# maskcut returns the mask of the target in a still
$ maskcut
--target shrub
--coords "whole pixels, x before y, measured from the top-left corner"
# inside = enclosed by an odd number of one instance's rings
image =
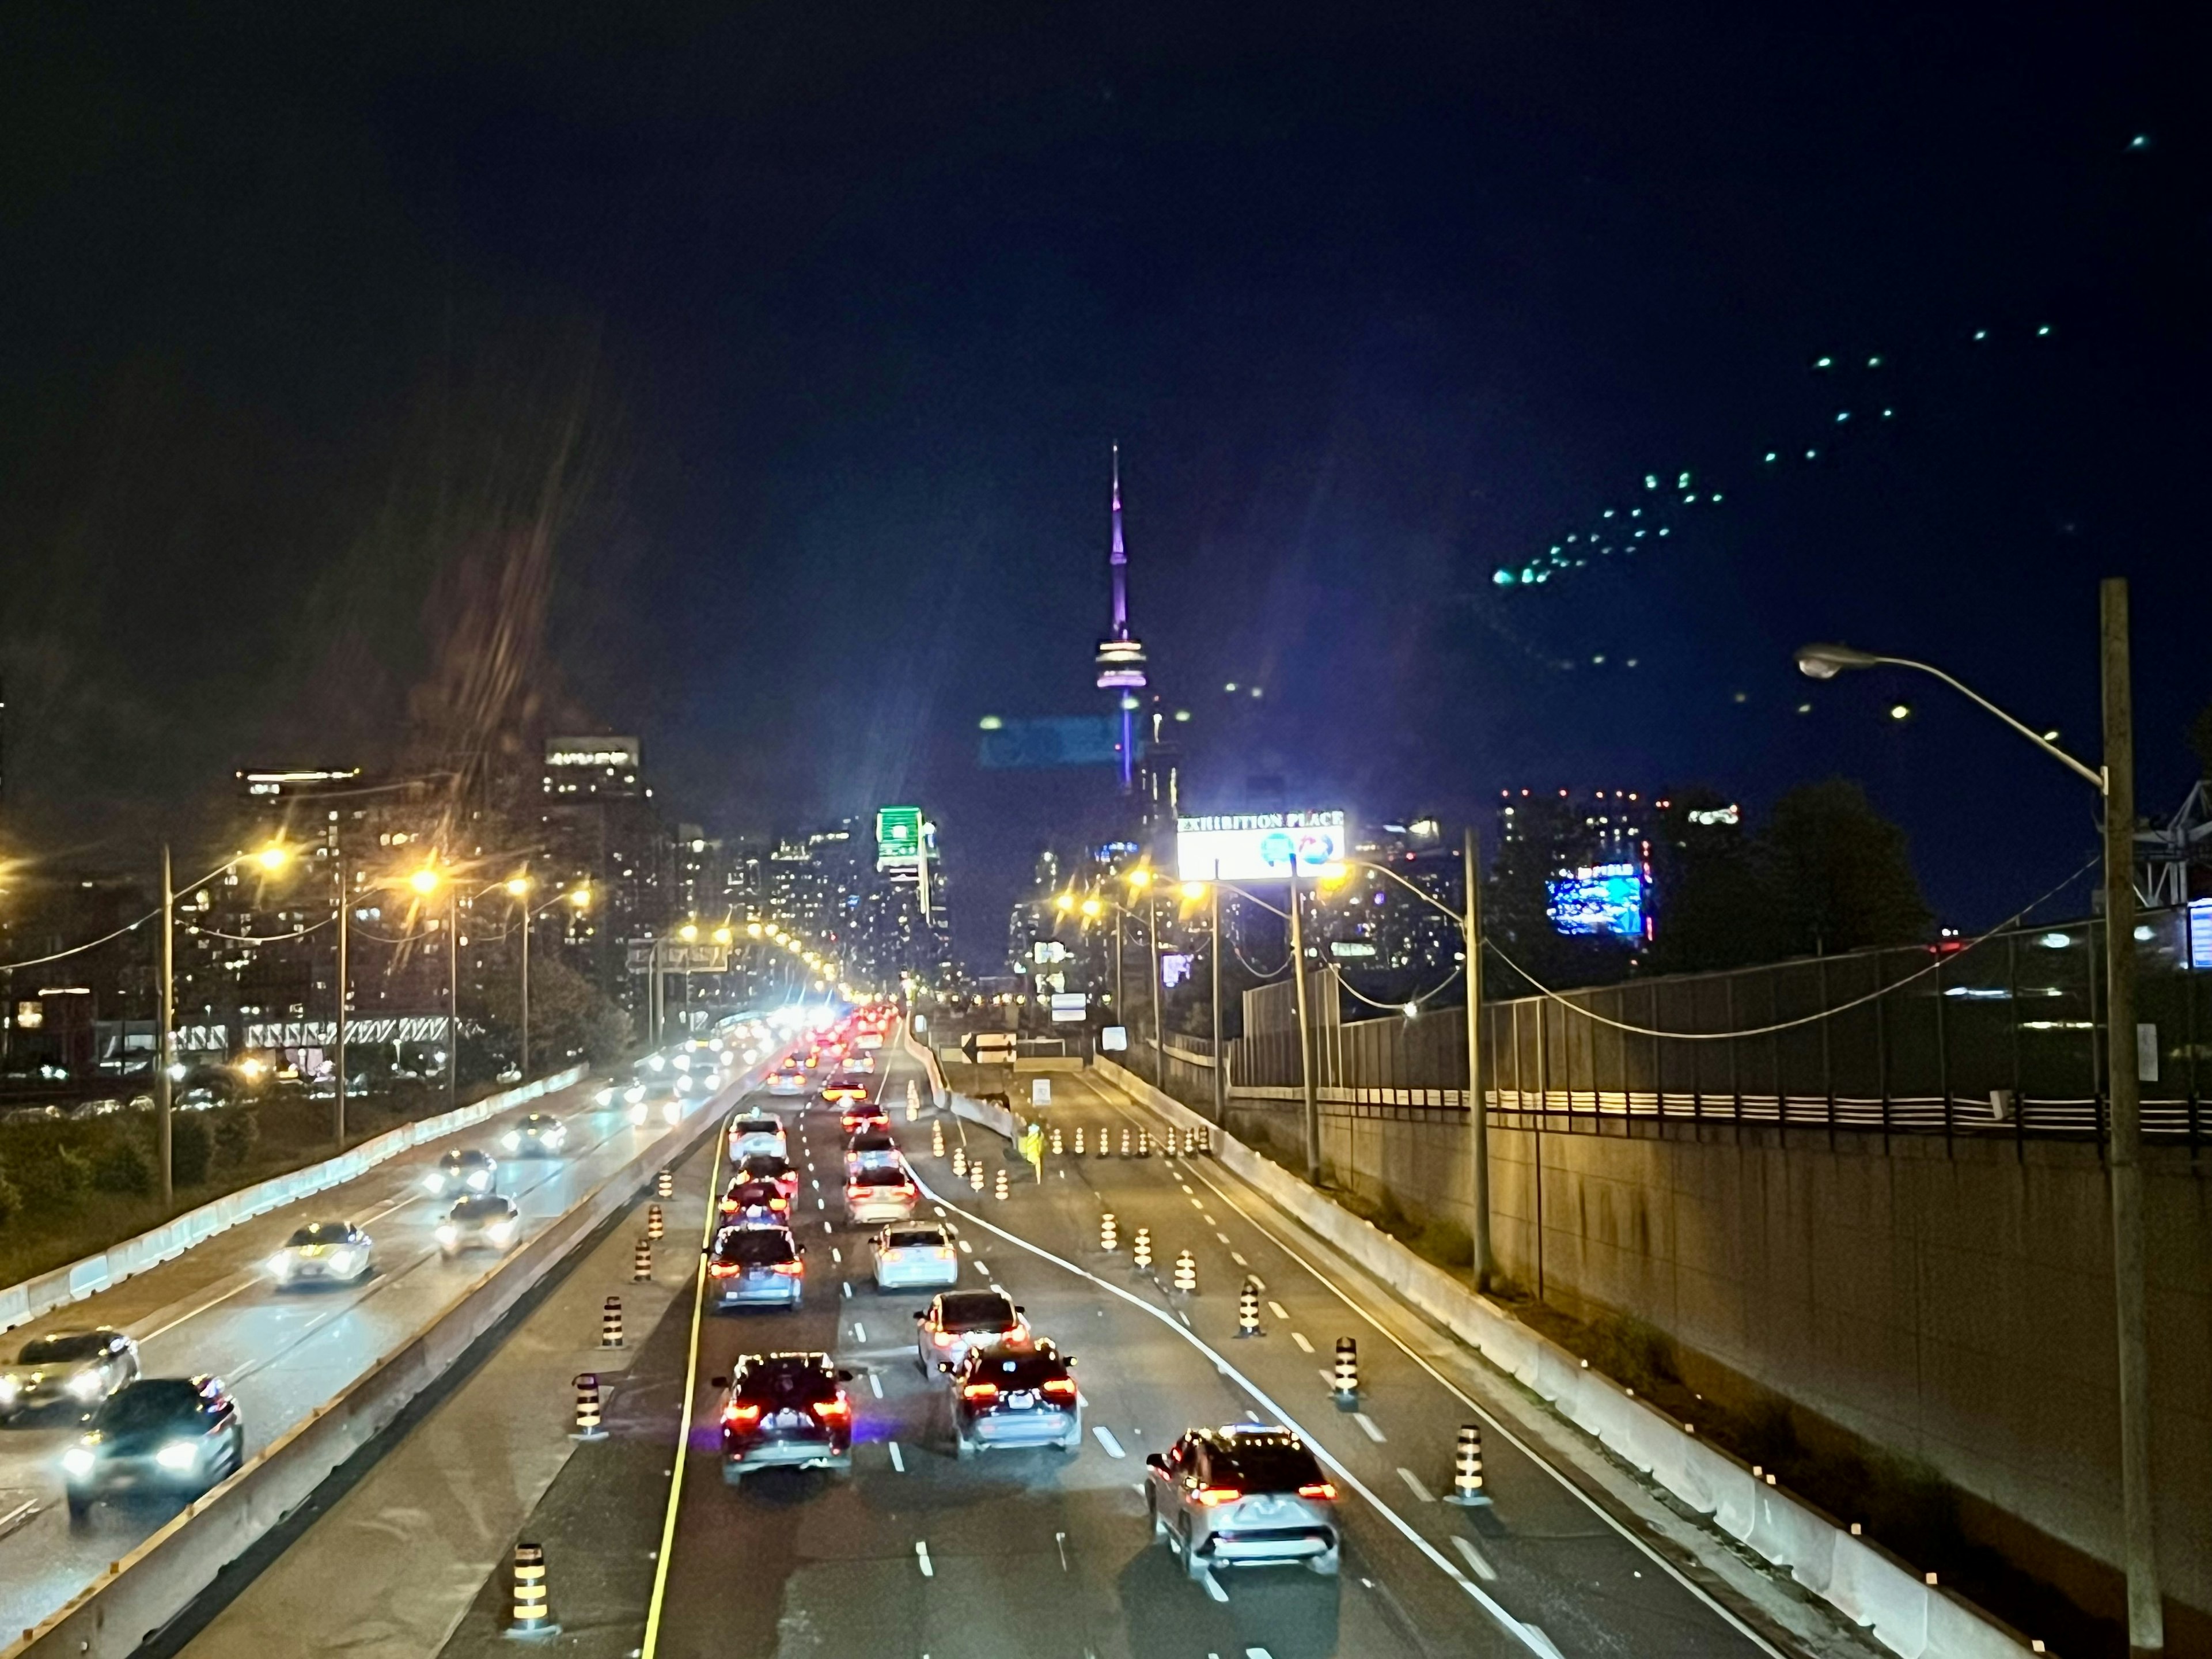
[[[91,1166],[91,1184],[100,1191],[143,1196],[153,1188],[153,1164],[136,1137],[127,1133],[117,1136],[94,1160]]]
[[[90,1182],[90,1169],[85,1158],[72,1146],[57,1143],[26,1158],[17,1177],[27,1207],[66,1210],[80,1202]]]
[[[13,1217],[19,1212],[21,1206],[21,1195],[9,1177],[7,1168],[4,1163],[0,1163],[0,1227],[5,1227]]]
[[[176,1188],[196,1188],[208,1181],[214,1144],[214,1137],[202,1114],[173,1114],[171,1134],[172,1182]]]
[[[214,1115],[213,1146],[215,1159],[227,1171],[238,1171],[250,1160],[261,1135],[258,1112],[247,1107],[234,1106]]]

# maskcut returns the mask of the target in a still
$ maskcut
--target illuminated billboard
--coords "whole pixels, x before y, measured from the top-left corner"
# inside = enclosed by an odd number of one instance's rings
[[[922,814],[919,806],[888,806],[879,809],[877,817],[878,867],[878,871],[918,866],[922,854]]]
[[[1644,935],[1644,881],[1639,866],[1622,861],[1582,867],[1548,881],[1547,912],[1555,928],[1562,934],[1609,936],[1640,939]]]
[[[1325,865],[1343,856],[1347,840],[1346,815],[1341,810],[1183,817],[1178,820],[1176,854],[1179,878],[1188,881],[1218,878],[1230,881],[1285,880],[1289,877],[1294,858],[1299,875],[1312,878]]]

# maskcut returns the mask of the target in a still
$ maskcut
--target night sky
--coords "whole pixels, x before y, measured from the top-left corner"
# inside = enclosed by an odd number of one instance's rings
[[[2166,33],[2184,7],[1914,9],[1521,3],[1477,7],[16,7],[0,24],[0,655],[6,677],[8,850],[121,864],[157,832],[216,826],[234,766],[402,761],[411,728],[500,713],[641,733],[661,794],[686,817],[750,833],[919,798],[942,825],[970,963],[988,969],[1038,839],[1103,791],[1104,775],[980,772],[976,719],[1097,712],[1089,659],[1106,618],[1107,459],[1121,443],[1135,624],[1172,704],[1190,708],[1196,805],[1234,809],[1250,774],[1282,774],[1295,800],[1459,817],[1509,787],[1713,786],[1752,802],[1840,770],[1904,822],[1942,919],[1981,925],[2045,888],[2094,850],[2089,792],[1936,684],[1863,674],[1816,688],[1789,660],[1811,638],[1933,659],[2094,759],[2096,578],[2134,580],[2142,807],[2170,811],[2191,776],[2184,726],[2212,696],[2208,633],[2204,34]],[[1669,534],[1506,588],[1556,546],[1663,505]],[[454,672],[491,641],[517,665],[503,702]]]

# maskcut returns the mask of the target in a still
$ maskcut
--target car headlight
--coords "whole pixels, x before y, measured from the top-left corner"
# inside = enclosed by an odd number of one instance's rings
[[[106,1391],[106,1377],[97,1370],[85,1370],[72,1376],[65,1385],[68,1393],[81,1401],[89,1401],[98,1398]]]
[[[506,1149],[511,1152],[517,1150],[522,1142],[520,1132],[511,1131],[503,1135],[501,1143]]]
[[[605,1107],[611,1104],[614,1097],[614,1091],[611,1086],[597,1091],[593,1097],[595,1103],[601,1107]]]
[[[91,1473],[96,1462],[95,1454],[88,1446],[80,1445],[70,1448],[64,1453],[61,1462],[64,1471],[70,1475],[81,1477]]]
[[[447,1223],[440,1225],[436,1230],[436,1236],[441,1245],[449,1247],[457,1242],[459,1236],[459,1230],[453,1224]]]
[[[155,1454],[155,1460],[161,1467],[174,1471],[181,1471],[191,1468],[198,1459],[199,1449],[195,1442],[181,1440],[163,1444]]]
[[[650,1069],[657,1073],[665,1069],[666,1061],[662,1056],[653,1055],[649,1061]]]
[[[681,1118],[681,1106],[679,1102],[672,1100],[664,1107],[664,1116],[666,1122],[672,1126],[679,1122]]]
[[[480,1193],[487,1190],[490,1182],[490,1176],[489,1173],[480,1169],[471,1171],[467,1178],[467,1183],[471,1189]]]
[[[359,1265],[358,1253],[349,1249],[340,1248],[333,1250],[330,1259],[332,1270],[342,1275],[350,1275]]]
[[[512,1220],[504,1220],[491,1224],[487,1230],[488,1235],[495,1245],[503,1248],[511,1243],[515,1235],[517,1223]]]
[[[632,1105],[629,1112],[629,1121],[634,1126],[642,1126],[647,1120],[647,1109],[641,1103]]]
[[[293,1260],[289,1252],[280,1251],[270,1258],[266,1265],[272,1274],[280,1278],[289,1276],[293,1267]]]
[[[690,1070],[691,1063],[690,1057],[686,1054],[677,1056],[673,1063],[678,1071],[686,1072]]]
[[[644,1097],[644,1091],[641,1085],[631,1085],[625,1092],[624,1097],[625,1100],[634,1104],[641,1102]]]

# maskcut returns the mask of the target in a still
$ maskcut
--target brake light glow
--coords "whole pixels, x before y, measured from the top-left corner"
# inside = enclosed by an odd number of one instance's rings
[[[802,1275],[804,1271],[804,1262],[794,1260],[790,1261],[771,1264],[771,1270],[777,1274],[788,1277],[797,1277]]]
[[[1240,1489],[1231,1487],[1203,1487],[1196,1490],[1194,1494],[1195,1501],[1202,1507],[1214,1507],[1240,1498],[1243,1495]]]
[[[748,1401],[736,1401],[727,1406],[723,1415],[725,1424],[732,1427],[747,1428],[754,1426],[762,1414],[763,1407],[759,1403]]]
[[[995,1383],[986,1382],[964,1384],[962,1390],[964,1399],[978,1401],[987,1401],[995,1400],[998,1396],[1000,1390]]]
[[[816,1415],[826,1422],[844,1422],[850,1419],[850,1403],[842,1395],[815,1402],[812,1408]]]
[[[953,1334],[942,1331],[933,1334],[933,1342],[937,1346],[948,1347],[953,1345],[956,1340]]]
[[[1325,1500],[1334,1500],[1338,1497],[1337,1490],[1332,1482],[1325,1480],[1301,1485],[1297,1491],[1298,1497]]]
[[[1074,1400],[1077,1395],[1077,1386],[1072,1378],[1052,1378],[1043,1383],[1042,1392],[1048,1397],[1057,1400]]]
[[[710,1276],[719,1279],[734,1276],[742,1271],[740,1264],[719,1261],[710,1262],[708,1270]]]

